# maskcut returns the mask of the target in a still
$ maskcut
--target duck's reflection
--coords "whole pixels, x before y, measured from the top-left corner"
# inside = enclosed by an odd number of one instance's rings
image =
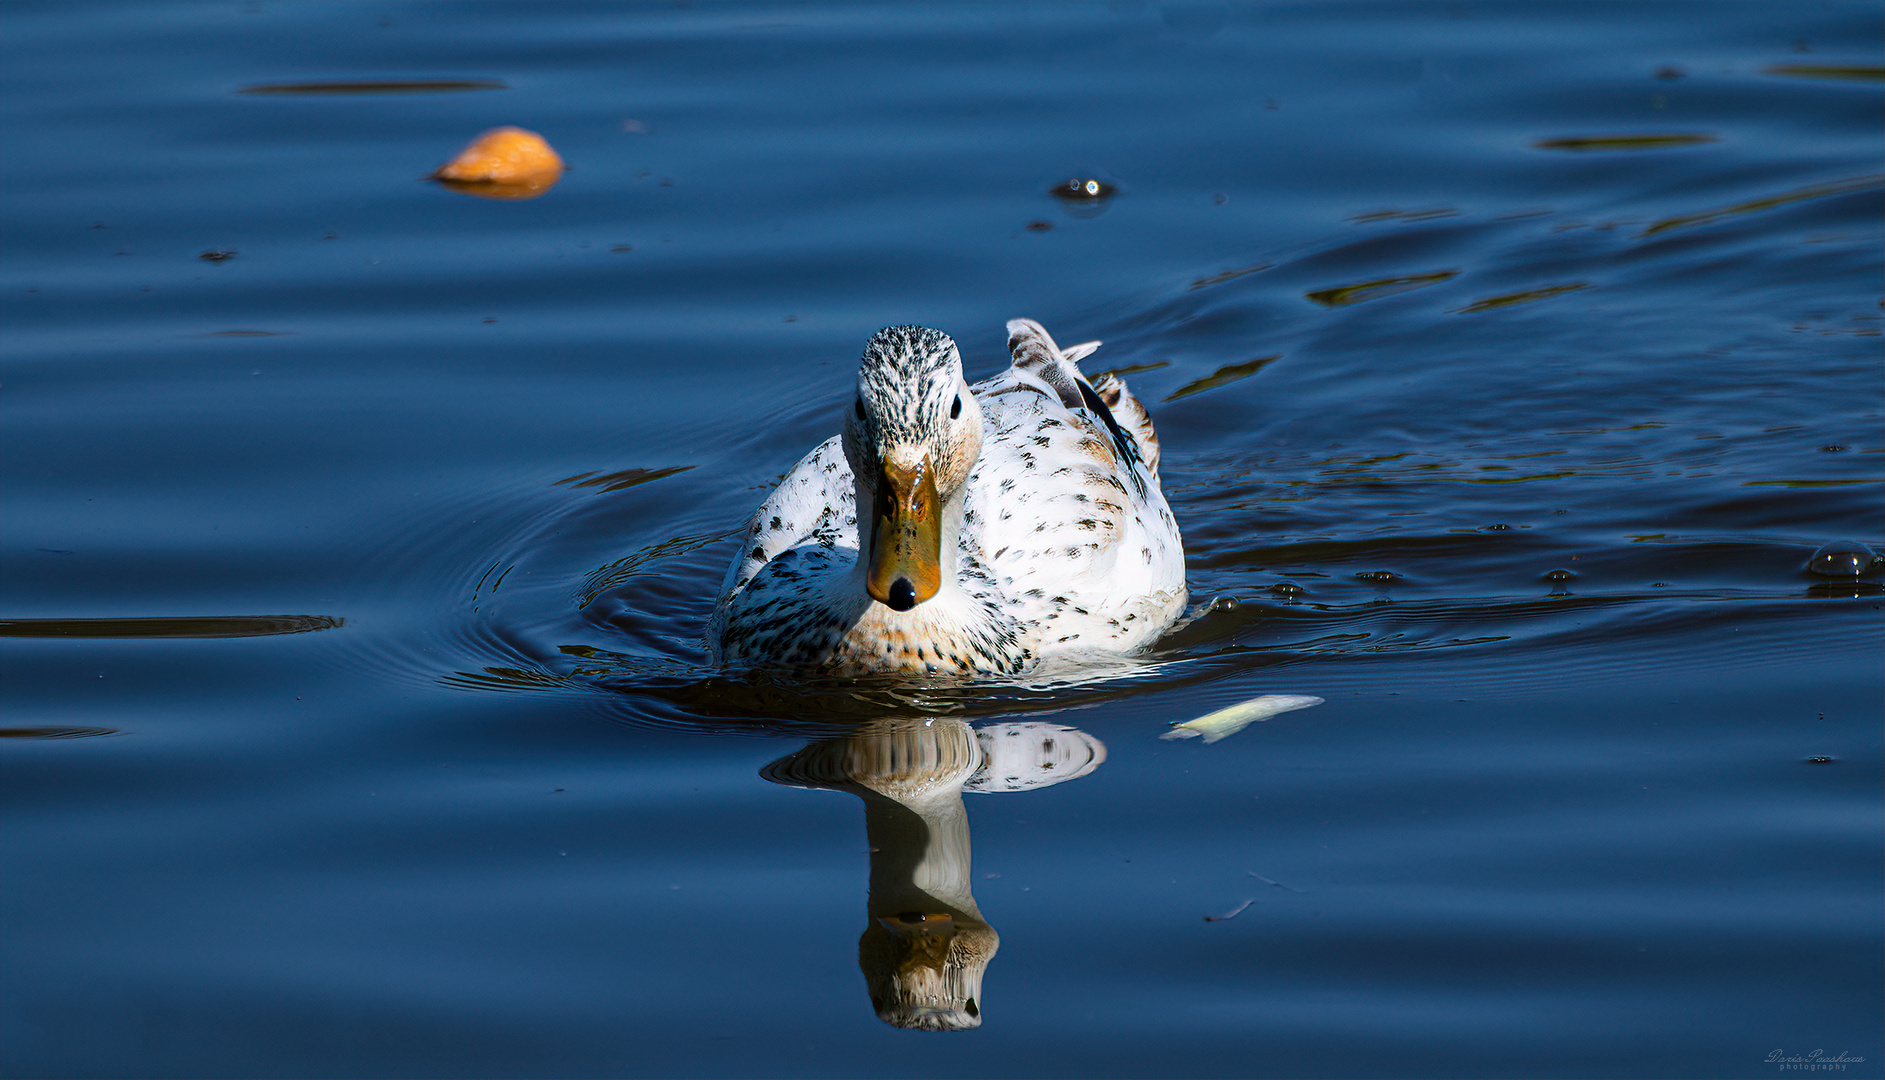
[[[873,721],[848,736],[817,742],[762,769],[763,777],[778,784],[851,792],[863,801],[870,848],[868,920],[859,942],[859,961],[876,1015],[894,1027],[956,1031],[980,1025],[983,973],[999,946],[999,935],[983,918],[971,893],[969,830],[962,792],[1009,792],[1030,790],[1086,775],[1105,760],[1105,748],[1096,738],[1074,729],[1043,723],[1008,723],[976,731],[958,719],[914,718]]]

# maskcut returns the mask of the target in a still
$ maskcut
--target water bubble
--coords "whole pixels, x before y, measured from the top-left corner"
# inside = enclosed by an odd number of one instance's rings
[[[1050,187],[1048,193],[1059,200],[1064,211],[1072,217],[1081,218],[1092,218],[1105,211],[1112,197],[1118,193],[1118,185],[1095,176],[1077,176]]]
[[[1853,541],[1835,540],[1822,545],[1810,558],[1806,568],[1809,572],[1826,577],[1858,576],[1871,570],[1877,561],[1877,555],[1864,545]]]
[[[1564,583],[1575,579],[1577,575],[1573,572],[1560,568],[1555,568],[1542,575],[1542,580],[1553,583]]]
[[[1277,582],[1267,587],[1267,591],[1277,596],[1289,599],[1293,599],[1302,595],[1304,591],[1303,587],[1292,582]]]
[[[1386,570],[1360,572],[1354,575],[1359,580],[1387,583],[1400,580],[1399,575]]]
[[[1074,177],[1056,185],[1049,190],[1051,194],[1061,199],[1076,202],[1100,201],[1110,197],[1118,190],[1115,185],[1094,177]]]

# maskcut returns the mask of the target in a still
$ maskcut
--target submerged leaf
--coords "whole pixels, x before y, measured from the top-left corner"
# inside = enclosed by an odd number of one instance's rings
[[[1264,695],[1205,715],[1191,721],[1173,724],[1173,730],[1160,735],[1161,739],[1169,740],[1184,739],[1202,736],[1206,744],[1213,743],[1240,731],[1251,723],[1264,720],[1281,713],[1324,704],[1324,698],[1305,695]]]
[[[1641,235],[1646,237],[1670,230],[1711,223],[1725,218],[1772,209],[1807,200],[1842,195],[1885,186],[1885,174],[1871,174],[1833,182],[1811,185],[1775,195],[1746,201],[1723,208],[1663,219],[1648,227]]]
[[[1269,364],[1280,358],[1281,353],[1238,364],[1228,365],[1219,369],[1211,375],[1187,384],[1164,399],[1168,402],[1216,388],[1242,379],[1254,374]]]
[[[1825,65],[1781,64],[1766,68],[1766,74],[1785,77],[1824,79],[1847,81],[1885,81],[1885,67],[1857,65]]]
[[[1414,223],[1457,216],[1458,211],[1450,207],[1435,207],[1423,209],[1407,210],[1391,209],[1363,212],[1350,215],[1346,220],[1358,224],[1370,224],[1387,221],[1397,221]]]
[[[1459,275],[1459,270],[1451,270],[1425,274],[1388,278],[1314,291],[1305,294],[1306,298],[1324,307],[1340,307],[1441,283]]]
[[[1637,134],[1555,138],[1536,140],[1533,148],[1577,152],[1602,152],[1647,150],[1707,144],[1720,141],[1715,134],[1699,133]]]
[[[1217,274],[1195,280],[1188,286],[1188,290],[1196,290],[1268,269],[1275,264],[1264,262],[1245,267],[1223,271]]]
[[[1477,301],[1457,310],[1458,313],[1476,313],[1533,302],[1584,289],[1589,287],[1589,283],[1572,283],[1546,287],[1493,297]]]
[[[1096,373],[1090,376],[1089,381],[1097,383],[1100,379],[1109,375],[1118,378],[1123,378],[1129,375],[1166,368],[1170,366],[1171,361],[1158,361],[1148,363],[1123,366]]]

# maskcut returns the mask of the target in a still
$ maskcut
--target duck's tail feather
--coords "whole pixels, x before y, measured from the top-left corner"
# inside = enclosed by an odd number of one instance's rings
[[[1112,434],[1123,460],[1142,459],[1153,477],[1158,475],[1159,443],[1147,411],[1118,378],[1108,375],[1091,384],[1078,369],[1077,362],[1092,353],[1102,342],[1092,341],[1061,350],[1039,322],[1019,317],[1008,322],[1009,344],[1014,366],[1034,374],[1055,391],[1069,410],[1085,408],[1099,418]]]
[[[1158,476],[1160,457],[1160,445],[1155,428],[1147,411],[1122,380],[1111,374],[1105,374],[1093,383],[1095,393],[1111,412],[1117,423],[1131,433],[1141,457],[1154,477]]]
[[[1082,408],[1085,403],[1079,386],[1085,381],[1072,357],[1062,352],[1048,333],[1039,323],[1031,319],[1017,318],[1007,322],[1008,342],[1014,367],[1035,375],[1055,391],[1064,405],[1070,410]],[[1078,346],[1080,356],[1088,355],[1099,345],[1097,341]]]

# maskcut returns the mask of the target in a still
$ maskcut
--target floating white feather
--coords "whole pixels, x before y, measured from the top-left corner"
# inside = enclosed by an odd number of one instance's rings
[[[1325,703],[1323,698],[1305,695],[1264,695],[1212,712],[1190,721],[1174,724],[1174,729],[1161,735],[1166,740],[1185,739],[1201,736],[1206,744],[1213,743],[1238,732],[1250,724],[1284,712],[1307,708]]]

